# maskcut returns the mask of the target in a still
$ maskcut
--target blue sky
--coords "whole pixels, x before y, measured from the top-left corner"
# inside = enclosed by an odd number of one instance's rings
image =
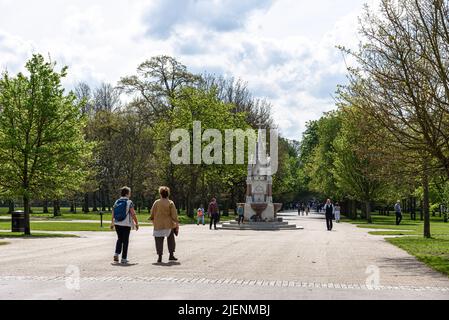
[[[243,78],[257,97],[266,98],[274,104],[273,115],[283,135],[293,139],[299,139],[307,121],[319,118],[321,114],[334,108],[332,96],[337,85],[345,81],[345,64],[341,53],[335,49],[336,45],[356,46],[359,41],[357,34],[358,18],[365,2],[374,5],[376,0],[140,0],[127,1],[108,0],[44,0],[36,1],[14,0],[0,0],[0,68],[15,72],[21,70],[24,61],[34,52],[48,54],[59,63],[69,66],[68,88],[78,81],[86,81],[94,85],[104,81],[115,84],[122,76],[133,74],[138,64],[153,55],[164,54],[173,55],[195,72],[207,72]]]

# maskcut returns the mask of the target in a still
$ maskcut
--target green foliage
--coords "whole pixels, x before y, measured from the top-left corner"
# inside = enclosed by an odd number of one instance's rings
[[[84,166],[89,158],[91,148],[84,138],[83,129],[85,125],[85,121],[80,112],[80,106],[75,103],[75,97],[72,93],[66,94],[61,85],[61,81],[66,75],[67,68],[62,68],[61,72],[56,72],[54,63],[46,62],[41,55],[34,55],[26,64],[27,74],[20,73],[12,78],[6,71],[0,80],[0,191],[11,196],[22,196],[27,203],[32,198],[49,197],[58,198],[68,191],[77,190],[80,186],[85,176]]]
[[[375,160],[376,154],[370,149],[371,145],[370,141],[366,140],[365,128],[370,127],[366,119],[354,110],[347,108],[340,111],[345,115],[342,119],[342,126],[334,142],[334,176],[336,184],[341,196],[367,203],[378,200],[381,193],[385,188],[385,184],[382,183],[375,174],[379,169]]]
[[[296,141],[292,141],[281,138],[279,140],[279,150],[278,154],[279,158],[279,168],[277,173],[273,178],[273,197],[276,202],[287,203],[295,202],[300,198],[301,194],[305,190],[304,186],[298,176],[300,172],[300,168],[299,145]]]
[[[339,132],[341,125],[341,120],[338,113],[332,112],[325,115],[316,122],[310,123],[307,133],[307,139],[302,145],[302,151],[309,154],[301,154],[302,164],[304,172],[303,179],[309,182],[308,187],[312,190],[322,194],[328,197],[338,197],[338,192],[333,174],[334,170],[334,142]]]

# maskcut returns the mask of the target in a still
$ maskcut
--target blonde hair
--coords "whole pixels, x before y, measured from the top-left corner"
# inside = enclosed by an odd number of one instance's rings
[[[165,186],[161,186],[159,189],[159,193],[162,198],[168,198],[170,195],[170,188],[169,188]]]

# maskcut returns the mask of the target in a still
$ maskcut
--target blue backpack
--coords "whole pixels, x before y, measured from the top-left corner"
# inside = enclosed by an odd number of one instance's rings
[[[125,220],[127,216],[128,212],[127,208],[128,206],[128,200],[126,199],[118,199],[114,207],[114,218],[117,222],[121,222]]]

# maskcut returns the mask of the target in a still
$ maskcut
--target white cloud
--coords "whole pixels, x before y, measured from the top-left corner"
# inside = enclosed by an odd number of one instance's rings
[[[18,72],[32,52],[48,54],[61,65],[69,65],[69,77],[66,82],[69,87],[78,81],[87,81],[94,85],[102,81],[116,83],[121,76],[133,74],[138,64],[154,55],[163,54],[173,55],[195,72],[209,72],[242,78],[259,98],[268,98],[274,105],[273,114],[283,133],[290,138],[299,139],[307,121],[318,118],[322,113],[335,107],[332,95],[337,85],[345,79],[345,67],[343,58],[334,45],[341,44],[353,46],[357,43],[357,17],[365,0],[265,0],[261,1],[211,0],[151,0],[135,0],[131,2],[99,0],[94,2],[86,0],[61,1],[57,0],[23,1],[0,0],[0,68],[7,68],[12,72]]]

